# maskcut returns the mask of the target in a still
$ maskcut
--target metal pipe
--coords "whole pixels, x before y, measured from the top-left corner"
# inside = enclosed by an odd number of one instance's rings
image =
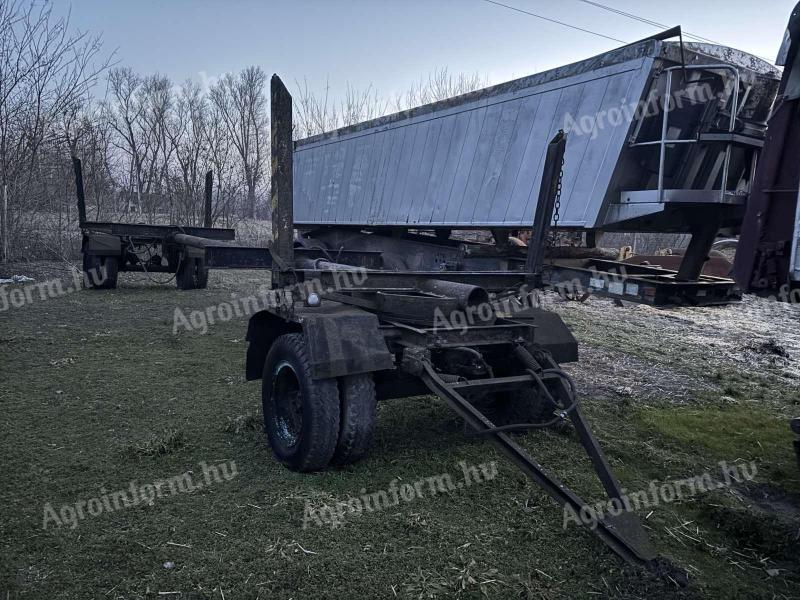
[[[676,139],[672,140],[668,140],[665,145],[686,144],[693,144],[697,143],[697,139]],[[629,145],[629,147],[636,147],[645,146],[660,145],[662,140],[656,140],[658,141],[640,142],[634,143]]]
[[[482,304],[489,304],[490,299],[487,291],[482,287],[461,283],[435,279],[420,281],[420,290],[456,299],[460,309],[464,310],[472,306],[478,306]]]
[[[733,132],[735,128],[735,121],[738,110],[738,94],[740,87],[740,82],[741,78],[738,69],[732,65],[722,64],[701,64],[697,65],[685,66],[685,70],[723,70],[730,71],[734,76],[734,87],[732,99],[731,115],[729,119],[729,132]],[[666,68],[667,73],[683,67],[678,66]]]
[[[672,77],[672,70],[668,68],[667,72],[663,106],[662,126],[659,161],[658,186],[658,194],[659,202],[664,202],[664,176],[666,148],[666,140],[668,133],[669,104],[671,91]]]
[[[347,271],[357,271],[361,268],[355,266],[332,262],[324,258],[318,258],[314,259],[310,258],[298,258],[295,262],[296,268],[302,269],[332,271],[338,271],[342,270]]]
[[[168,239],[173,242],[178,244],[190,246],[197,248],[204,248],[207,246],[226,246],[230,245],[223,241],[206,238],[180,233],[171,234]]]

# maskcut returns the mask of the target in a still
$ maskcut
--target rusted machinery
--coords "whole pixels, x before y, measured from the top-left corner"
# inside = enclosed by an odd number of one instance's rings
[[[784,67],[776,104],[769,120],[766,139],[743,224],[734,266],[735,277],[742,288],[749,291],[775,294],[780,300],[798,302],[800,296],[796,291],[800,286],[800,204],[798,200],[800,177],[800,56],[800,3],[792,12],[777,62]]]
[[[249,380],[261,379],[265,429],[274,454],[287,468],[297,471],[312,471],[355,462],[367,453],[374,428],[377,400],[435,394],[560,504],[580,514],[588,504],[524,450],[509,434],[570,422],[610,499],[623,506],[621,488],[582,412],[574,384],[558,363],[577,361],[577,343],[558,315],[527,304],[530,294],[542,284],[547,233],[558,192],[562,160],[568,144],[565,134],[557,133],[546,147],[532,227],[537,233],[522,260],[524,267],[516,270],[428,270],[415,267],[397,268],[390,237],[374,236],[374,247],[349,251],[316,244],[314,237],[294,238],[294,212],[304,203],[293,192],[292,104],[290,94],[276,75],[271,81],[273,244],[270,255],[273,262],[272,285],[276,291],[274,304],[249,320],[246,374]],[[622,509],[617,516],[602,518],[593,529],[600,539],[627,561],[661,572],[670,567],[653,550],[635,513]],[[414,244],[423,245],[425,240],[405,238],[406,258],[413,261]],[[383,268],[354,269],[377,255]],[[301,254],[313,248],[325,255],[312,260]]]
[[[235,232],[231,229],[211,228],[211,211],[212,175],[210,171],[205,175],[205,227],[190,227],[87,221],[81,160],[73,156],[78,206],[79,223],[82,233],[83,270],[87,274],[86,283],[90,289],[113,289],[117,287],[118,273],[128,271],[151,273],[173,273],[178,287],[182,289],[206,288],[209,266],[206,262],[205,244],[210,247],[235,238]]]

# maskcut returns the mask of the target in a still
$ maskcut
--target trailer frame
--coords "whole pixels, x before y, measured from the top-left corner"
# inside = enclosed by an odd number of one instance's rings
[[[343,263],[337,250],[322,248],[323,258],[309,259],[298,245],[293,240],[291,163],[292,97],[276,74],[271,79],[272,181],[273,222],[275,243],[271,249],[273,304],[249,319],[246,379],[261,381],[266,436],[278,460],[294,471],[317,471],[330,465],[355,463],[367,453],[377,401],[435,393],[478,435],[482,435],[563,507],[584,515],[591,506],[513,441],[509,434],[570,422],[606,493],[608,501],[621,508],[616,515],[599,517],[588,526],[603,542],[626,561],[681,580],[679,572],[655,552],[642,525],[624,498],[623,492],[580,407],[574,383],[558,363],[577,361],[577,342],[559,316],[529,302],[543,286],[544,254],[551,211],[556,199],[566,139],[561,132],[548,145],[546,174],[541,187],[542,206],[531,225],[541,233],[535,246],[529,247],[523,270],[452,270],[364,269]],[[466,319],[461,326],[448,326],[447,315]],[[526,415],[520,422],[517,409]]]

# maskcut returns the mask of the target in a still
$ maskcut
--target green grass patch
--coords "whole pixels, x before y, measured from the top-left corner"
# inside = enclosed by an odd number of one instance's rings
[[[21,599],[296,598],[578,598],[790,597],[797,582],[782,572],[773,577],[733,530],[713,527],[715,514],[702,515],[713,498],[658,507],[644,522],[658,551],[691,572],[687,590],[625,564],[589,532],[577,527],[562,528],[563,514],[558,506],[480,438],[464,435],[462,424],[442,403],[428,396],[379,404],[378,425],[370,456],[360,464],[316,474],[292,474],[273,459],[262,432],[259,382],[244,381],[246,318],[211,326],[207,334],[172,331],[174,310],[195,311],[249,292],[264,282],[262,273],[213,273],[209,290],[182,292],[124,275],[117,291],[78,293],[0,313],[0,450],[5,484],[0,488],[0,598]],[[785,421],[752,409],[745,392],[738,407],[722,408],[701,398],[691,409],[637,409],[641,399],[631,394],[622,406],[609,398],[586,395],[582,400],[590,421],[624,487],[641,490],[655,477],[699,475],[719,460],[752,459],[787,473],[780,483],[791,486],[791,440]],[[497,459],[499,474],[491,481],[348,519],[342,527],[303,527],[304,508],[386,489],[392,481],[409,482],[446,473],[459,478],[461,461],[474,465]],[[74,527],[43,526],[44,506],[59,508],[111,492],[191,473],[195,481],[202,476],[202,466],[235,460],[237,475],[230,480],[83,519]],[[536,460],[592,501],[600,488],[575,434],[545,431],[516,438]],[[583,320],[581,330],[597,338],[609,324]],[[653,343],[652,331],[628,331],[640,347]],[[750,532],[771,522],[769,514],[761,521],[748,520]],[[632,377],[621,367],[614,377]]]
[[[747,406],[727,406],[729,407],[679,408],[654,408],[638,411],[637,418],[646,429],[657,434],[678,451],[688,453],[696,453],[716,461],[725,461],[732,464],[738,461],[755,461],[762,478],[787,486],[794,492],[800,492],[800,483],[793,448],[793,436],[785,418]]]

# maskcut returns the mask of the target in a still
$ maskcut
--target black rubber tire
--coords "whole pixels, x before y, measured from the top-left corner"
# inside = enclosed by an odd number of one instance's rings
[[[377,404],[374,381],[371,373],[339,377],[338,382],[340,401],[340,427],[336,449],[330,464],[341,466],[354,463],[367,455],[372,440],[376,421],[376,408]]]
[[[276,458],[290,470],[304,472],[320,470],[329,464],[335,452],[339,435],[340,410],[339,393],[336,379],[312,379],[310,361],[302,334],[286,334],[279,337],[272,346],[265,361],[262,383],[262,401],[266,436]],[[279,397],[275,389],[284,379],[293,377],[296,383],[302,415],[298,433],[292,435],[288,433],[289,426],[280,416],[290,400],[286,397]]]
[[[196,259],[196,289],[206,289],[208,284],[209,272],[209,268],[206,267],[204,259]]]
[[[104,265],[106,278],[104,284],[103,282],[104,289],[116,289],[118,280],[119,264],[119,258],[112,256],[107,256],[104,261]]]
[[[111,256],[105,256],[91,255],[83,254],[84,285],[88,289],[114,289],[117,287],[118,277],[119,261],[117,257]]]
[[[191,290],[197,288],[197,279],[196,275],[197,265],[197,259],[189,257],[183,257],[178,267],[176,275],[176,284],[179,290]]]

